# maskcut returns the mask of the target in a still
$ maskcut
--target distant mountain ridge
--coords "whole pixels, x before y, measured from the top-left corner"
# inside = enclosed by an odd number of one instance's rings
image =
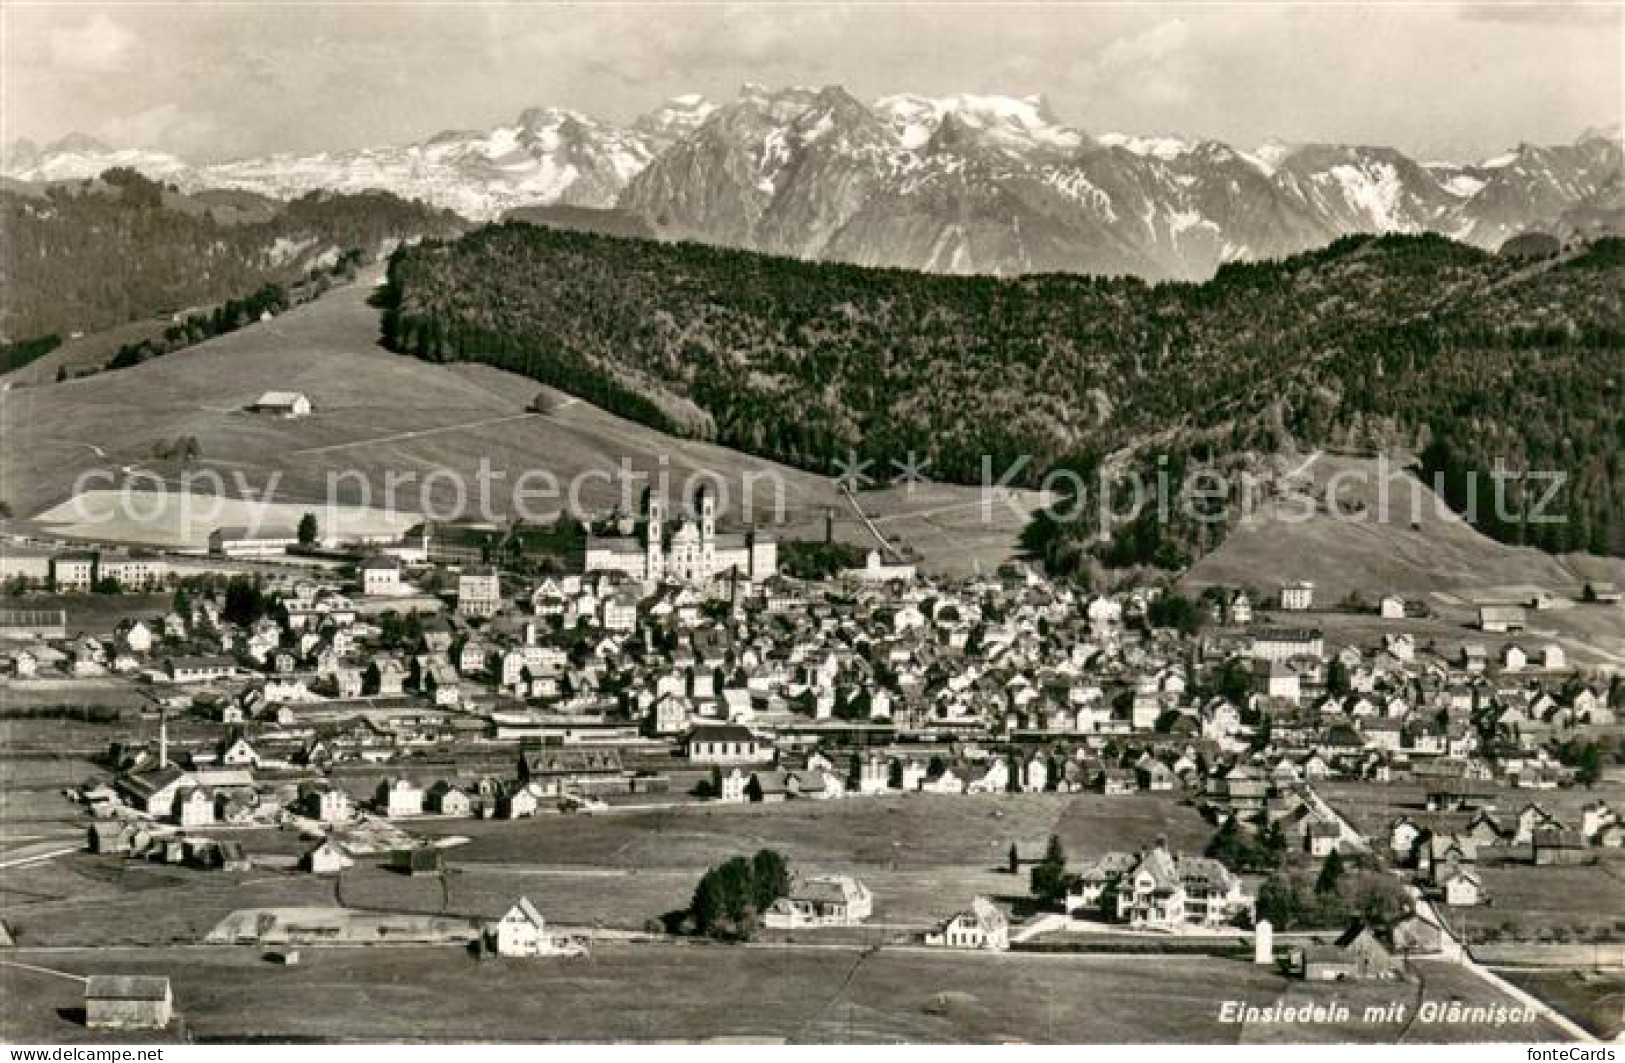
[[[485,221],[542,206],[618,210],[658,235],[812,259],[963,273],[1128,273],[1152,279],[1204,279],[1226,261],[1280,258],[1353,233],[1435,232],[1488,248],[1533,228],[1562,236],[1620,230],[1622,146],[1618,128],[1588,131],[1572,145],[1523,145],[1487,161],[1422,162],[1387,147],[1269,142],[1247,151],[1213,140],[1084,131],[1063,122],[1040,96],[891,94],[867,105],[838,86],[773,89],[747,84],[735,99],[718,105],[696,95],[680,96],[623,126],[559,108],[525,110],[514,123],[487,130],[443,132],[416,144],[194,165],[167,153],[113,149],[77,134],[42,148],[20,142],[8,149],[1,172],[16,181],[49,182],[87,178],[111,166],[127,166],[188,191],[235,188],[287,200],[314,191],[384,190]]]

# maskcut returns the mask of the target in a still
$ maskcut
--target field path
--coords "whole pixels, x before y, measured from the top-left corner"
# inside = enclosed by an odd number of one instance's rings
[[[895,560],[904,561],[905,559],[897,547],[893,545],[877,527],[875,521],[863,509],[850,489],[842,483],[841,492],[855,514],[878,544]]]
[[[482,419],[474,421],[391,434],[382,436],[293,450],[289,453],[301,456],[324,453],[364,446],[404,441],[444,433],[476,429],[543,416],[533,412],[525,412]]]
[[[45,967],[12,961],[0,961],[0,966],[8,967],[62,978],[81,983],[89,981],[87,977]]]

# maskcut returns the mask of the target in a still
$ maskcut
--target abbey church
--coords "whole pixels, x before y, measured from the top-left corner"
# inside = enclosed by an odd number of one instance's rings
[[[647,501],[647,521],[642,540],[636,537],[590,537],[586,545],[585,566],[586,571],[617,571],[643,582],[675,582],[702,585],[734,575],[741,580],[755,584],[774,574],[777,567],[777,543],[773,536],[753,530],[743,534],[717,534],[715,523],[715,503],[711,493],[702,486],[697,493],[695,513],[684,518],[672,529],[668,529],[663,501],[651,493]]]

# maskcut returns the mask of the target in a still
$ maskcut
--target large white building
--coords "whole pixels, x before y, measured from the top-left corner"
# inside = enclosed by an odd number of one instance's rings
[[[589,537],[586,547],[585,567],[587,571],[616,571],[643,582],[667,581],[702,584],[734,575],[748,583],[762,582],[777,571],[777,542],[772,536],[753,530],[743,534],[717,534],[714,500],[710,492],[702,487],[697,495],[697,519],[688,516],[668,532],[663,501],[651,493],[648,501],[647,524],[643,537]]]
[[[368,559],[359,565],[363,593],[368,596],[385,596],[401,594],[400,568],[401,560],[395,556],[380,555]]]
[[[872,895],[867,887],[849,875],[825,874],[795,878],[788,894],[777,899],[764,914],[763,921],[770,929],[793,929],[824,926],[856,926],[872,914]]]
[[[214,530],[209,539],[210,553],[234,558],[283,556],[288,549],[298,543],[297,535],[285,529],[271,528],[222,527]]]
[[[493,566],[475,566],[459,573],[457,589],[457,611],[461,616],[489,617],[497,613],[502,605],[500,575]]]

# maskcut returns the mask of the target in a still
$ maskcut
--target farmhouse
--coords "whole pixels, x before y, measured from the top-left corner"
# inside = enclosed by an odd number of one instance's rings
[[[309,398],[303,393],[284,391],[267,391],[247,407],[250,412],[273,414],[287,418],[296,418],[310,415],[314,408]]]
[[[1301,950],[1298,965],[1303,977],[1309,981],[1379,980],[1395,977],[1398,967],[1392,954],[1363,922],[1356,921],[1332,943],[1307,945]]]
[[[354,861],[338,843],[329,838],[304,854],[300,862],[302,869],[314,874],[334,874],[353,866]]]
[[[109,975],[90,975],[86,981],[84,996],[86,1025],[93,1029],[133,1030],[138,1029],[162,1029],[168,1025],[172,1017],[173,998],[169,978],[158,976]]]
[[[497,955],[505,957],[534,957],[560,954],[564,951],[546,930],[544,918],[527,898],[521,897],[500,919],[488,925],[486,932],[487,946]]]
[[[774,929],[794,929],[808,927],[857,925],[872,913],[872,894],[861,882],[847,875],[816,875],[795,879],[789,893],[773,902],[764,915],[765,926]]]
[[[1472,907],[1483,903],[1483,887],[1481,878],[1475,871],[1469,868],[1455,867],[1443,882],[1444,895],[1446,904],[1452,907]]]
[[[1521,606],[1485,605],[1479,609],[1479,626],[1482,631],[1489,633],[1506,633],[1514,631],[1522,631],[1525,627],[1525,611]]]
[[[1585,838],[1579,831],[1556,827],[1536,829],[1532,837],[1533,862],[1537,865],[1569,865],[1588,863],[1593,857],[1588,851]]]
[[[297,535],[285,528],[250,528],[238,526],[226,526],[215,529],[209,536],[209,549],[212,554],[233,558],[273,557],[285,555],[290,547],[298,544]]]
[[[972,907],[955,915],[944,923],[934,932],[927,932],[925,944],[952,948],[1003,951],[1009,947],[1008,921],[1003,912],[987,898],[979,896],[973,899]]]
[[[116,783],[116,790],[128,804],[153,817],[167,817],[174,813],[178,796],[184,790],[196,786],[194,778],[178,768],[166,766],[152,771],[121,776]]]

